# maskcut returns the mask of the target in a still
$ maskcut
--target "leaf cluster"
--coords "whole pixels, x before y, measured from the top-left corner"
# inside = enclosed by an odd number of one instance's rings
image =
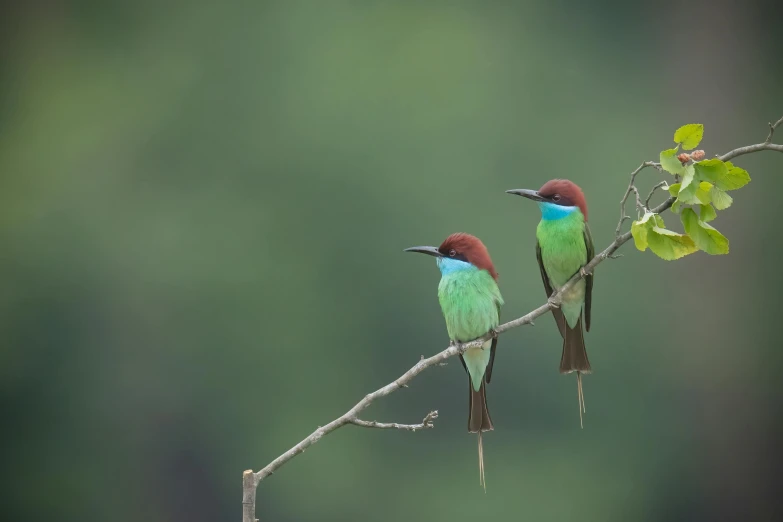
[[[681,127],[674,134],[675,147],[660,152],[660,164],[663,170],[675,176],[675,183],[668,186],[669,193],[675,200],[671,207],[672,212],[680,215],[684,233],[679,233],[666,229],[661,216],[648,211],[638,220],[633,222],[631,230],[636,247],[643,252],[648,248],[664,260],[674,260],[700,250],[712,255],[728,254],[729,250],[729,240],[709,223],[717,218],[717,211],[722,211],[730,207],[734,199],[727,192],[744,187],[750,180],[749,172],[729,162],[714,158],[697,161],[690,159],[684,163],[678,149],[691,150],[698,146],[703,136],[703,124],[689,124]]]

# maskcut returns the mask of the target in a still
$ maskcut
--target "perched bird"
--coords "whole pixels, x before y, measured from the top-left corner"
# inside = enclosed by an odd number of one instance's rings
[[[490,382],[497,344],[497,335],[493,330],[499,323],[500,308],[504,303],[497,284],[498,276],[485,245],[476,237],[465,233],[456,233],[451,235],[437,248],[429,246],[407,248],[406,252],[418,252],[436,257],[437,265],[441,273],[441,279],[438,288],[438,295],[451,343],[463,343],[491,333],[493,338],[489,340],[480,348],[471,348],[461,355],[461,361],[469,377],[469,392],[470,404],[468,426],[469,432],[478,434],[480,484],[485,488],[482,437],[482,432],[494,430],[486,400],[486,384]]]
[[[509,190],[505,192],[522,196],[537,202],[541,212],[542,218],[537,227],[536,235],[537,239],[536,254],[544,286],[548,298],[576,274],[594,255],[594,247],[587,220],[587,206],[583,192],[575,183],[561,178],[547,181],[538,191],[525,189]],[[592,371],[585,348],[583,324],[589,332],[591,317],[591,298],[593,283],[593,274],[583,274],[584,278],[562,296],[560,307],[552,310],[556,322],[563,340],[563,347],[559,373],[566,374],[576,371],[577,375],[580,422],[582,426],[582,414],[585,409],[581,375]]]

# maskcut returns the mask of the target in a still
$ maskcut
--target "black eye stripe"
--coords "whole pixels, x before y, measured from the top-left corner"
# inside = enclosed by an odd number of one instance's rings
[[[574,206],[573,201],[569,198],[562,195],[558,193],[555,193],[544,197],[549,201],[561,206]]]

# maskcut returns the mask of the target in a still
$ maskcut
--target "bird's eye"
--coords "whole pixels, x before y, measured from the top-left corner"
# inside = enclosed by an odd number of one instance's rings
[[[552,196],[552,200],[556,202],[560,201],[561,200],[561,196],[558,194],[556,194]]]
[[[457,252],[453,249],[452,248],[449,252],[449,256],[451,257],[455,257]]]

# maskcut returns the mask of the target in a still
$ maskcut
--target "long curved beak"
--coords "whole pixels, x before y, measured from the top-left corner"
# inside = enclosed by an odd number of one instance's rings
[[[443,254],[439,252],[436,247],[428,246],[420,246],[408,248],[403,251],[408,252],[416,252],[425,254],[437,257],[443,257]]]
[[[521,196],[529,199],[535,201],[546,201],[543,197],[539,195],[538,191],[534,190],[524,189],[513,189],[505,191],[507,193]]]

